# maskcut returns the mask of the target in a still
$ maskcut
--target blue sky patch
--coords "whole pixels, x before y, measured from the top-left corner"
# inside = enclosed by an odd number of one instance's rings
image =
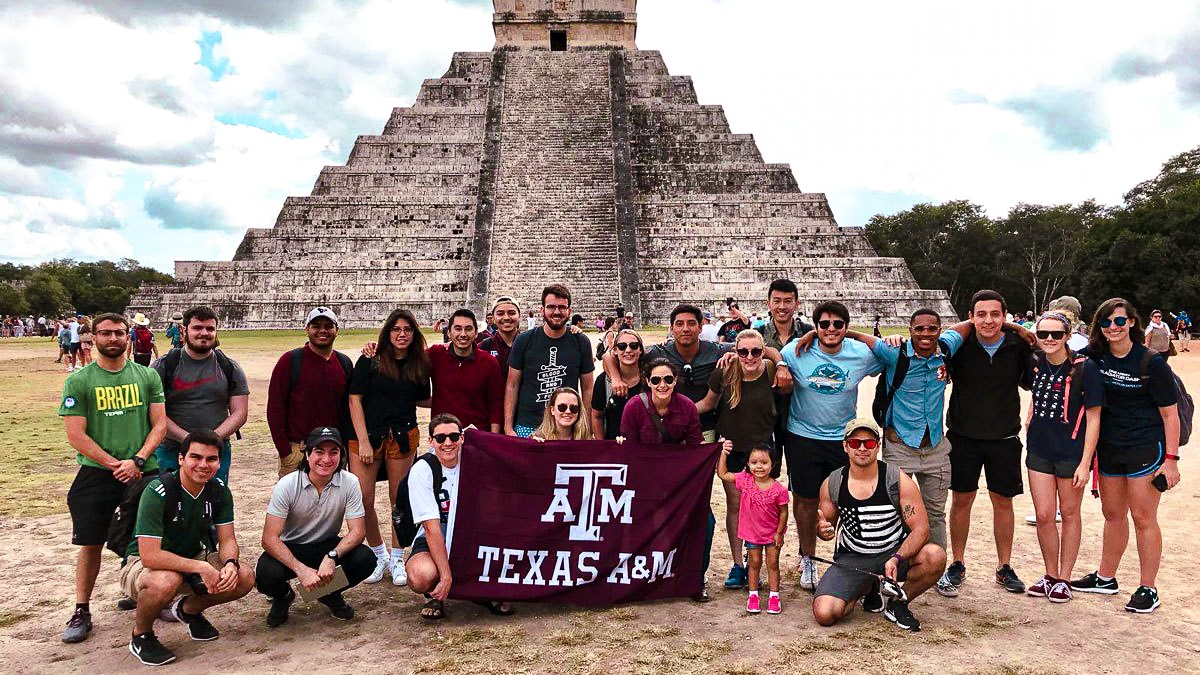
[[[218,81],[231,71],[229,59],[224,57],[218,59],[214,55],[214,47],[222,42],[222,35],[220,31],[204,31],[197,43],[200,48],[200,57],[197,63],[208,70],[212,81]]]
[[[281,122],[253,113],[229,113],[218,115],[214,118],[219,122],[226,125],[240,125],[258,128],[288,138],[294,139],[305,138],[305,134],[298,130],[292,129]]]

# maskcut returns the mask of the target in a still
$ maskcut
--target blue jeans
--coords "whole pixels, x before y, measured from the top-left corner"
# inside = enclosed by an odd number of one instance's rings
[[[178,443],[164,441],[156,448],[155,453],[160,471],[178,471],[180,466],[179,462]],[[227,438],[219,451],[220,465],[216,475],[225,485],[229,486],[229,473],[231,457],[231,444]]]

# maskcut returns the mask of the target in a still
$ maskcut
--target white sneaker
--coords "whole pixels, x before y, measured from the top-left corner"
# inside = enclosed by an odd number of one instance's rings
[[[362,583],[371,584],[380,582],[390,567],[390,556],[385,556],[377,558],[377,563],[373,571]]]
[[[403,586],[407,585],[407,574],[403,557],[395,560],[391,563],[392,579],[393,586]]]
[[[803,556],[800,565],[801,577],[799,585],[801,589],[813,591],[816,588],[819,578],[815,562],[809,556]]]
[[[1037,522],[1036,514],[1025,517],[1025,522],[1029,525],[1036,526]],[[1056,511],[1056,516],[1055,523],[1062,523],[1061,512]]]

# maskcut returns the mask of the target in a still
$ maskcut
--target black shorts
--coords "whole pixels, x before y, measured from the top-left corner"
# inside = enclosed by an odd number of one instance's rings
[[[813,596],[831,596],[836,597],[848,603],[854,602],[868,593],[877,581],[874,577],[833,564],[821,576]],[[872,556],[856,554],[847,554],[835,555],[834,560],[845,565],[872,572],[883,574],[886,563],[897,549]],[[898,561],[897,570],[897,581],[905,581],[911,565],[910,561]]]
[[[152,357],[152,353],[147,353],[143,354],[135,353],[134,358],[135,363],[145,366],[149,367],[151,363]]]
[[[1165,460],[1165,454],[1161,442],[1151,445],[1128,448],[1109,446],[1101,442],[1097,447],[1097,464],[1101,475],[1108,477],[1118,477],[1137,478],[1149,475],[1158,470]]]
[[[1060,479],[1072,479],[1081,459],[1052,460],[1027,451],[1025,463],[1027,468],[1031,471],[1044,474],[1050,474]]]
[[[788,483],[790,491],[800,498],[817,499],[823,482],[835,469],[848,466],[848,458],[840,441],[811,439],[788,432],[785,450],[788,469]]]
[[[106,541],[109,525],[115,512],[123,499],[128,486],[113,477],[113,473],[108,470],[82,464],[67,494],[67,502],[72,521],[72,543],[81,546],[103,545]]]
[[[951,491],[965,493],[977,492],[979,478],[981,471],[985,474],[989,491],[1003,497],[1011,498],[1023,493],[1023,484],[1021,468],[1022,445],[1019,438],[992,440],[972,439],[950,431],[945,435],[951,445],[949,456],[951,468]]]
[[[67,351],[71,354],[75,354],[79,352],[81,343],[77,342],[73,342],[68,344]]]

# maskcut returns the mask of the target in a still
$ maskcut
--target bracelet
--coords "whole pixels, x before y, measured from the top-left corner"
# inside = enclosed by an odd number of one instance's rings
[[[240,571],[240,566],[239,561],[235,558],[231,558],[223,561],[223,566],[232,563],[236,569]]]
[[[906,559],[897,552],[892,555],[892,558],[896,559],[898,563],[901,563],[906,562]]]
[[[1168,460],[1172,460],[1177,461],[1180,459],[1179,455],[1165,454],[1165,459]]]

